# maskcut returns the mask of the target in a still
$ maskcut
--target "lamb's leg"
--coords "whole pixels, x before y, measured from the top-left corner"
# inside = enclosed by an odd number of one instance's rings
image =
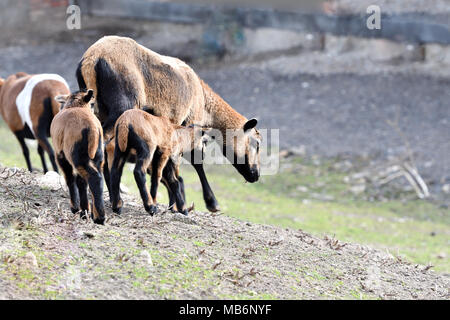
[[[90,159],[87,163],[82,163],[76,167],[78,172],[87,183],[89,187],[92,197],[93,202],[92,211],[92,218],[95,224],[104,224],[105,218],[105,214],[103,196],[103,180],[101,172],[101,166],[94,166]]]
[[[67,186],[68,186],[71,204],[71,211],[76,214],[80,209],[80,201],[78,188],[76,184],[75,178],[73,174],[73,170],[72,166],[66,159],[63,155],[59,155],[57,159],[59,165],[63,172]]]
[[[178,181],[176,171],[173,166],[169,166],[165,168],[167,168],[167,172],[165,177],[168,185],[175,198],[177,209],[177,211],[185,215],[188,215],[188,211],[185,206],[185,202],[181,191],[181,188],[179,180]]]
[[[148,190],[146,186],[146,172],[148,167],[150,163],[150,157],[145,158],[137,158],[136,163],[134,171],[134,175],[143,203],[145,210],[152,215],[156,213],[157,209],[149,195]]]
[[[168,161],[170,156],[167,152],[163,152],[162,154],[157,157],[155,157],[155,161],[153,161],[152,168],[151,185],[151,189],[150,194],[155,203],[158,188],[162,177],[163,171]]]
[[[88,178],[88,182],[89,188],[91,192],[93,200],[93,217],[94,223],[100,224],[104,224],[105,218],[105,214],[103,196],[103,180],[100,167],[95,168],[91,166],[87,166]]]
[[[77,175],[76,178],[76,183],[79,191],[80,201],[80,206],[82,211],[80,214],[82,218],[85,217],[86,213],[90,211],[89,204],[89,202],[87,190],[88,185],[85,179],[79,175]]]

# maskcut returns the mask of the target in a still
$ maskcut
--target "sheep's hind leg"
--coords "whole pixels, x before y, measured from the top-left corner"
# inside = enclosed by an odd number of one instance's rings
[[[41,153],[39,152],[39,148],[40,146],[42,150],[47,152],[54,171],[58,173],[58,168],[55,159],[55,157],[53,149],[49,142],[47,137],[44,135],[40,134],[37,138],[39,146],[38,151],[41,156]],[[45,163],[44,155],[42,155],[41,158],[43,163],[44,171],[45,172],[47,172],[47,167]]]
[[[41,159],[43,170],[45,175],[48,171],[45,159],[45,155],[44,150],[40,144],[38,144],[38,148],[37,150],[39,155]]]
[[[20,144],[27,164],[28,170],[31,172],[33,172],[33,170],[30,159],[29,154],[29,150],[25,142],[24,134],[20,131],[14,133]]]

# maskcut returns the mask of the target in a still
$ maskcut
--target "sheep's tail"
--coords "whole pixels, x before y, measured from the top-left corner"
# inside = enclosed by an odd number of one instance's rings
[[[125,152],[127,149],[128,145],[129,127],[127,123],[123,122],[119,122],[116,127],[116,132],[115,136],[116,140],[116,143],[119,148],[121,152]]]

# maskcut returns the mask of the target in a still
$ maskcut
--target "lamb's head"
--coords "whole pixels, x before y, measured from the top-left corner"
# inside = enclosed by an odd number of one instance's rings
[[[208,135],[212,129],[199,126],[195,125],[191,125],[187,127],[182,126],[178,126],[176,130],[176,148],[179,153],[187,153],[193,151],[198,151],[203,152],[204,148],[206,144],[210,139]]]
[[[67,108],[75,108],[77,107],[82,108],[86,107],[88,108],[92,108],[93,106],[93,90],[90,89],[86,91],[78,91],[68,95],[59,95],[55,97],[56,101],[61,104],[61,110]]]

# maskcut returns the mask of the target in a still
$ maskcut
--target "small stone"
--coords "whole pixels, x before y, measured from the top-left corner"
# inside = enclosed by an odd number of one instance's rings
[[[85,237],[90,239],[95,237],[96,236],[92,233],[88,232],[83,232],[83,236],[85,236]]]
[[[305,156],[306,154],[306,147],[303,145],[299,145],[301,146],[291,148],[289,151],[295,156]]]
[[[351,193],[355,194],[353,195],[358,195],[362,193],[366,190],[366,188],[364,184],[359,184],[361,185],[355,185],[350,188]]]
[[[144,250],[145,251],[142,251],[140,255],[145,261],[148,265],[153,267],[153,263],[150,253],[148,251]]]
[[[124,194],[129,194],[129,188],[123,184],[120,184],[120,192]]]
[[[442,191],[447,194],[450,194],[450,184],[446,184],[442,186]]]
[[[24,264],[33,267],[38,267],[37,259],[35,255],[31,252],[27,252],[25,255],[23,260]]]
[[[65,181],[63,177],[56,172],[52,171],[48,171],[46,174],[36,179],[39,185],[43,187],[48,188],[52,191],[56,191],[62,188],[64,189],[62,190],[68,191],[68,189]]]
[[[445,259],[447,256],[445,252],[443,252],[437,255],[438,260],[439,259]]]

